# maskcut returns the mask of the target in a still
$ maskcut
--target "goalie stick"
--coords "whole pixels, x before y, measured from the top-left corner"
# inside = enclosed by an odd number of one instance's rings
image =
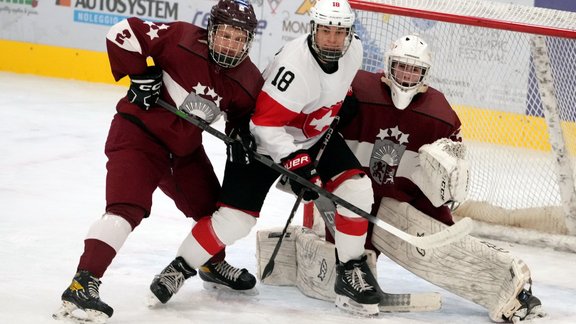
[[[455,224],[439,232],[426,236],[415,236],[407,233],[393,226],[374,216],[332,193],[310,182],[304,178],[276,163],[270,158],[253,151],[253,158],[281,174],[307,188],[329,199],[335,203],[355,213],[373,223],[384,230],[417,247],[424,249],[442,246],[460,240],[471,232],[473,225],[472,220],[466,217]],[[157,104],[203,130],[225,142],[227,144],[233,143],[235,140],[211,126],[202,119],[194,115],[190,115],[180,110],[174,106],[159,98]]]
[[[302,189],[299,194],[294,204],[290,214],[285,225],[271,256],[262,273],[262,280],[269,276],[272,272],[274,268],[275,260],[277,254],[279,250],[283,240],[287,232],[289,226],[303,198],[305,191],[306,190]],[[339,121],[340,116],[336,116],[330,125],[324,136],[322,144],[315,158],[314,165],[316,166],[322,155]]]
[[[380,312],[417,312],[434,311],[440,309],[442,304],[441,294],[436,292],[408,293],[388,293],[380,289],[383,298],[378,307],[379,307]],[[320,197],[313,202],[320,215],[324,221],[326,229],[328,229],[334,237],[334,216],[336,212],[336,207],[333,202],[325,197]]]

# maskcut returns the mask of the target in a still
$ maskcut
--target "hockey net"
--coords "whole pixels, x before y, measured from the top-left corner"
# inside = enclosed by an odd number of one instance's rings
[[[471,184],[468,200],[455,210],[455,218],[467,216],[479,221],[477,235],[550,246],[551,237],[558,234],[561,246],[576,233],[576,107],[576,13],[556,10],[477,0],[375,0],[365,1],[349,0],[357,15],[356,31],[364,43],[364,70],[373,71],[382,70],[385,51],[393,40],[410,33],[417,33],[430,44],[434,55],[429,84],[443,92],[461,119],[463,139],[468,148],[468,158],[471,164]]]

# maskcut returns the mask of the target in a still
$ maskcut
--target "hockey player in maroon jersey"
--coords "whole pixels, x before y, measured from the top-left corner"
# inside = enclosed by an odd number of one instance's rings
[[[113,313],[113,309],[99,298],[100,279],[129,235],[151,212],[153,192],[159,187],[185,215],[197,221],[213,212],[220,192],[220,185],[203,147],[201,130],[155,104],[159,98],[211,123],[225,115],[227,132],[249,143],[253,140],[249,130],[248,122],[263,82],[261,73],[248,57],[257,23],[252,6],[245,0],[220,0],[212,9],[207,30],[185,22],[160,23],[130,18],[113,25],[107,35],[107,49],[112,72],[117,81],[129,75],[131,82],[127,95],[117,103],[117,112],[112,121],[105,147],[107,157],[106,206],[104,215],[91,226],[84,242],[84,250],[71,285],[62,294],[63,305],[54,318],[74,318],[73,311],[78,308],[86,313],[88,321],[105,322]],[[256,280],[247,270],[235,268],[224,261],[225,254],[223,250],[209,258],[199,271],[203,280],[228,285],[237,290],[248,290],[254,287]],[[186,279],[196,274],[197,263],[192,267],[179,255],[156,279],[150,287],[155,296],[164,303],[180,288]],[[243,158],[245,153],[242,145],[228,147],[229,159]],[[155,66],[147,66],[147,57],[153,57]]]
[[[265,83],[257,101],[255,112],[251,119],[251,129],[256,139],[258,152],[269,156],[278,163],[315,183],[323,182],[327,188],[368,211],[373,201],[370,180],[359,170],[360,165],[341,137],[333,138],[325,149],[321,159],[316,167],[313,161],[322,143],[322,139],[336,115],[362,60],[362,45],[353,32],[354,14],[346,0],[318,0],[310,11],[311,21],[311,33],[300,37],[284,45],[264,72]],[[279,174],[258,161],[247,165],[228,162],[225,171],[219,208],[211,217],[201,219],[194,227],[180,249],[184,257],[192,267],[198,267],[226,246],[247,235],[255,224],[267,194]],[[369,222],[357,215],[339,208],[336,221],[338,253],[340,259],[337,282],[334,287],[338,295],[336,305],[364,316],[378,314],[379,295],[375,286],[376,282],[367,269],[363,247]],[[295,182],[291,188],[306,200],[317,198],[314,192],[305,190]]]
[[[428,47],[416,47],[421,39],[414,37],[409,40],[401,39],[392,52],[388,52],[388,56],[399,57],[409,56],[403,53],[410,50],[423,52],[426,56],[421,57],[418,65],[411,65],[399,60],[384,73],[371,73],[363,70],[359,71],[352,84],[353,94],[346,102],[341,112],[340,131],[365,168],[372,180],[375,197],[374,215],[382,197],[389,197],[402,201],[410,201],[414,206],[438,220],[448,225],[453,224],[450,208],[444,204],[436,208],[410,178],[418,163],[418,150],[422,145],[430,144],[438,139],[446,138],[456,142],[461,142],[460,127],[460,120],[442,93],[426,84],[431,62],[431,55]],[[402,158],[402,168],[398,168]],[[394,77],[386,76],[393,73]]]
[[[449,204],[465,200],[468,188],[468,166],[460,132],[460,120],[442,93],[426,84],[432,64],[430,46],[417,35],[407,35],[396,40],[386,55],[384,73],[359,72],[352,83],[352,94],[345,102],[340,113],[342,119],[340,131],[370,177],[375,197],[372,213],[398,227],[407,226],[420,234],[454,223]],[[473,237],[468,237],[460,243],[427,251],[417,249],[374,227],[367,241],[367,248],[380,251],[401,265],[425,279],[486,308],[492,320],[513,322],[543,316],[540,300],[532,295],[530,271],[522,261]],[[326,231],[327,239],[330,240],[330,232]]]

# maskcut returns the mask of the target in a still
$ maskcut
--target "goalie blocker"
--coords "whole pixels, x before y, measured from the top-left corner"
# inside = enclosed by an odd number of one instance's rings
[[[262,272],[269,259],[281,233],[282,229],[258,231],[257,236],[257,274],[259,279],[263,284],[284,286],[296,286],[304,295],[314,298],[333,302],[336,297],[334,290],[334,283],[336,275],[336,261],[334,244],[327,242],[310,229],[298,226],[290,226],[277,255],[274,270],[268,277],[262,280]],[[383,299],[379,306],[380,312],[399,312],[432,311],[441,308],[441,295],[436,293],[394,294],[382,292]],[[366,250],[367,263],[375,277],[377,273],[376,262],[376,254],[371,250]]]

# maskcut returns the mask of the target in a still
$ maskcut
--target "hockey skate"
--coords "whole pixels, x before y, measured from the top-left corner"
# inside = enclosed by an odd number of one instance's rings
[[[503,319],[509,322],[514,323],[518,323],[522,321],[528,321],[537,318],[541,318],[546,316],[542,309],[541,301],[536,297],[532,295],[531,289],[525,289],[520,292],[517,298],[520,305],[520,309],[519,307],[510,318],[503,317]]]
[[[257,295],[258,291],[254,288],[256,283],[256,278],[245,269],[239,269],[232,266],[225,261],[215,262],[213,263],[209,261],[199,268],[199,276],[204,281],[203,285],[205,289],[212,290],[224,290],[247,295]]]
[[[183,285],[185,280],[197,274],[196,270],[189,266],[182,257],[176,257],[168,266],[163,269],[161,273],[155,276],[150,286],[150,289],[153,295],[148,298],[148,306],[151,307],[155,306],[159,302],[163,304],[167,303],[174,294],[178,292]]]
[[[529,268],[522,260],[514,259],[511,264],[510,271],[512,277],[508,284],[507,289],[512,291],[507,299],[502,298],[503,301],[501,302],[489,312],[490,318],[495,321],[504,321],[513,323],[517,323],[521,321],[529,320],[546,316],[539,299],[532,295],[532,282]]]
[[[382,298],[378,284],[371,271],[366,261],[368,257],[364,256],[359,260],[351,260],[345,263],[338,262],[336,266],[336,278],[335,285],[336,299],[335,301],[336,307],[353,314],[369,317],[379,315],[379,304]]]
[[[104,323],[113,315],[113,309],[99,298],[99,286],[102,282],[93,276],[89,271],[78,271],[75,275],[70,286],[62,293],[62,305],[59,310],[51,316],[57,320],[66,320],[77,323]],[[76,310],[80,310],[84,312],[84,316],[80,316]]]

